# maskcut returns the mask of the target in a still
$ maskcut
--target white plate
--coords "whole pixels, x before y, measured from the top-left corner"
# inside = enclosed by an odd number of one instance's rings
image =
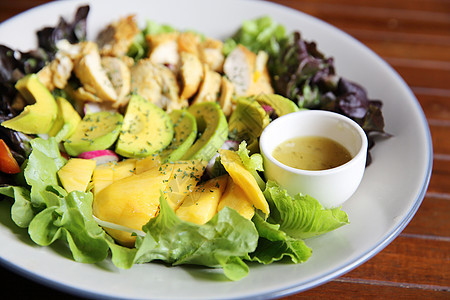
[[[130,13],[135,13],[142,25],[147,18],[157,21],[170,24],[179,29],[193,29],[217,38],[224,38],[234,33],[243,20],[268,15],[285,25],[288,30],[299,30],[307,40],[316,40],[322,52],[335,58],[337,73],[366,87],[371,98],[383,100],[386,131],[393,134],[393,138],[378,143],[373,150],[373,163],[367,169],[360,187],[356,193],[342,208],[349,214],[351,224],[323,236],[307,240],[307,244],[313,249],[313,255],[307,263],[297,265],[277,263],[268,266],[260,265],[251,266],[249,276],[238,282],[222,280],[212,272],[205,275],[199,268],[185,267],[168,267],[162,264],[137,265],[128,270],[119,270],[108,261],[95,265],[77,263],[71,260],[63,246],[56,247],[39,247],[32,244],[24,231],[16,228],[9,219],[9,201],[0,201],[0,261],[24,275],[47,285],[83,296],[142,299],[146,298],[161,299],[191,298],[195,299],[214,298],[262,298],[277,297],[303,291],[324,283],[349,271],[366,261],[387,246],[406,226],[417,210],[426,192],[432,167],[432,144],[428,125],[418,102],[403,80],[384,61],[363,45],[343,32],[315,18],[291,9],[265,2],[249,1],[170,0],[160,1],[141,1],[97,0],[91,2],[88,31],[90,38],[95,37],[100,28],[112,20]],[[35,30],[47,26],[54,26],[61,15],[71,20],[77,7],[90,1],[57,1],[36,8],[21,14],[0,25],[0,42],[14,48],[24,50],[36,48]]]

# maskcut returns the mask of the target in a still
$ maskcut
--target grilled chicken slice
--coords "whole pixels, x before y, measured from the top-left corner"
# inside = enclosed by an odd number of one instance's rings
[[[224,63],[224,74],[230,79],[234,86],[237,95],[252,95],[262,93],[274,93],[270,83],[270,78],[266,67],[267,59],[265,52],[261,52],[258,56],[242,45],[238,45],[227,57]]]
[[[167,112],[171,112],[172,110],[179,109],[183,108],[188,106],[188,103],[186,99],[181,99],[179,96],[179,88],[176,76],[172,70],[165,66],[161,64],[157,65],[158,71],[160,78],[160,82],[162,89],[162,97],[166,102],[166,106],[165,108]]]
[[[219,106],[220,104],[222,110],[227,117],[230,116],[233,110],[234,103],[232,102],[234,90],[234,86],[230,80],[229,80],[224,76],[222,76],[221,81],[221,87],[219,101]]]
[[[74,73],[80,81],[85,91],[94,95],[102,101],[117,101],[117,95],[113,86],[101,64],[101,60],[97,45],[92,42],[86,42],[82,49],[80,58],[75,61],[74,68]]]
[[[274,93],[273,86],[272,88],[270,76],[267,68],[267,64],[269,57],[267,53],[263,51],[259,51],[257,55],[256,54],[254,73],[253,71],[252,83],[247,91],[247,95],[270,94]]]
[[[135,20],[135,15],[130,15],[119,19],[118,21],[114,22],[107,27],[98,35],[97,40],[100,50],[101,55],[109,56],[113,56],[120,57],[126,55],[127,52],[130,46],[133,42],[135,37],[140,31]]]
[[[214,71],[221,72],[223,68],[224,59],[225,59],[222,51],[223,47],[223,41],[208,38],[201,42],[198,48],[199,50],[199,56],[202,62],[207,64],[210,68],[210,69]]]
[[[203,66],[201,62],[197,56],[189,52],[181,52],[180,57],[180,67],[178,76],[180,83],[181,91],[180,98],[184,99],[188,99],[192,97],[197,91],[203,79]]]
[[[48,64],[37,73],[37,75],[41,83],[42,83],[51,91],[57,88],[63,89],[66,85],[71,75],[73,68],[73,62],[71,58],[67,56],[63,55],[58,55],[58,52],[54,60]]]
[[[130,71],[126,63],[119,58],[115,57],[107,56],[101,57],[101,64],[113,86],[115,91],[117,95],[117,101],[112,106],[117,108],[126,105],[129,99],[127,96],[129,94],[130,90],[131,76]]]
[[[178,50],[180,53],[185,52],[187,52],[197,56],[199,56],[199,47],[201,40],[201,38],[199,34],[192,32],[186,31],[188,32],[183,32],[179,34],[178,39]]]
[[[162,64],[173,68],[177,66],[179,62],[178,43],[177,39],[178,39],[179,32],[170,32],[168,33],[164,33],[152,34],[146,35],[146,39],[149,46],[149,58],[152,63],[158,64]]]
[[[131,91],[145,98],[151,102],[155,104],[159,102],[162,93],[162,89],[158,81],[158,78],[156,66],[148,59],[140,59],[135,65],[131,67],[130,71],[131,75]]]
[[[81,46],[77,44],[71,44],[66,40],[60,40],[56,45],[58,50],[55,56],[55,59],[48,64],[37,73],[39,80],[51,91],[56,88],[63,89],[66,85],[72,73],[74,65],[74,60],[76,60],[79,56]]]
[[[202,83],[198,92],[194,99],[193,104],[197,103],[206,102],[215,102],[217,99],[220,91],[221,81],[221,75],[215,71],[211,70],[207,64],[203,64],[203,72],[204,74]]]
[[[175,75],[170,69],[160,64],[155,64],[150,61],[150,59],[141,59],[131,69],[131,91],[140,95],[161,108],[165,109],[169,111],[173,109],[185,107],[187,105],[187,101],[182,101],[178,96],[179,90]]]

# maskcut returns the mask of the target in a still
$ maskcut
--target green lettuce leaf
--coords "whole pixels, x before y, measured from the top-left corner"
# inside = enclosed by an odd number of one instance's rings
[[[307,195],[298,194],[292,198],[287,192],[272,181],[268,181],[264,193],[270,207],[271,213],[268,222],[280,225],[280,229],[292,237],[300,239],[304,239],[331,231],[349,223],[347,214],[339,208],[328,209],[324,209],[322,205],[315,199]]]
[[[269,264],[275,261],[279,261],[286,257],[290,259],[294,263],[301,263],[307,261],[310,257],[313,251],[300,239],[296,239],[289,236],[279,229],[281,225],[277,224],[271,224],[265,221],[262,217],[257,214],[252,219],[257,229],[260,237],[258,243],[257,249],[246,258],[252,261],[256,261],[262,264]]]
[[[235,48],[237,44],[242,44],[252,51],[256,53],[261,50],[269,53],[270,54],[277,54],[280,48],[279,44],[280,40],[284,38],[286,34],[286,30],[283,26],[272,19],[268,16],[264,16],[253,20],[247,20],[243,22],[241,27],[232,38],[226,39],[223,51],[226,56]]]
[[[226,207],[213,217],[210,221],[203,225],[199,225],[181,220],[177,217],[164,198],[160,197],[160,213],[157,217],[150,220],[142,229],[147,234],[143,237],[137,237],[136,246],[137,250],[135,262],[142,263],[154,260],[161,260],[173,265],[192,264],[214,267],[222,267],[226,276],[232,280],[238,280],[248,275],[248,266],[240,259],[257,248],[258,233],[253,223],[239,215],[236,211]]]
[[[64,197],[59,197],[60,202],[60,206],[51,206],[39,212],[31,222],[28,229],[31,239],[37,244],[43,246],[47,246],[59,239],[65,239],[69,246],[71,252],[75,261],[89,263],[93,263],[101,261],[107,257],[109,248],[104,231],[95,221],[92,216],[92,194],[77,191],[73,191]],[[46,196],[50,196],[50,191]],[[52,197],[57,196],[54,193]]]
[[[32,208],[30,196],[30,192],[27,188],[23,187],[13,186],[7,186],[5,187],[0,187],[0,193],[6,196],[14,199],[14,203],[11,208],[11,217],[16,225],[22,228],[27,228],[34,217],[36,212]]]
[[[63,189],[59,187],[58,181],[57,172],[67,161],[61,156],[57,143],[53,137],[48,140],[37,138],[31,141],[32,151],[29,157],[27,165],[24,170],[24,174],[26,181],[31,187],[31,192],[30,194],[32,205],[40,209],[42,209],[58,204],[49,200],[54,198],[45,198],[45,192],[49,186],[53,186],[63,192]]]

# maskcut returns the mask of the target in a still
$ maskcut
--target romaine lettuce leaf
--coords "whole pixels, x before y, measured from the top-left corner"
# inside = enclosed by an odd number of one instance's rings
[[[349,223],[347,214],[339,208],[328,209],[324,209],[322,205],[315,199],[311,196],[298,194],[292,198],[287,192],[272,181],[268,181],[265,189],[264,194],[269,204],[271,213],[267,222],[280,225],[280,229],[293,238],[303,239],[322,234],[331,231]]]

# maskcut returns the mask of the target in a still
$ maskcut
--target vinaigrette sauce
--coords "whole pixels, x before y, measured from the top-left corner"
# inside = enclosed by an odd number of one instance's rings
[[[275,148],[272,154],[275,159],[288,166],[299,169],[308,170],[325,170],[340,166],[353,158],[347,149],[339,143],[331,139],[317,136],[305,136],[290,139],[282,143]]]

